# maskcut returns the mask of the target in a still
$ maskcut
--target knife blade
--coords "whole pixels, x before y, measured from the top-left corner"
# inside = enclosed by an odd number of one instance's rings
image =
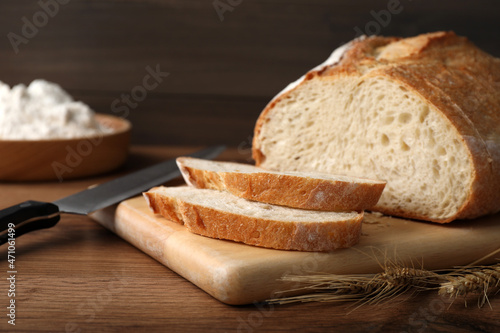
[[[14,239],[28,232],[40,229],[49,228],[57,224],[62,213],[85,215],[100,209],[110,206],[175,178],[180,175],[175,159],[171,159],[129,174],[52,202],[27,201],[5,209],[0,210],[0,245],[5,243],[10,239]],[[213,159],[225,150],[225,146],[215,146],[186,155],[199,158]]]

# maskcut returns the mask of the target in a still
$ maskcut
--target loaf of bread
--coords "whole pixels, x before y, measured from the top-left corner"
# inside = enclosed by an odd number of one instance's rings
[[[271,170],[314,171],[386,180],[387,186],[374,210],[387,214],[442,223],[494,213],[500,211],[500,60],[480,50],[464,37],[457,36],[452,32],[437,32],[406,39],[375,37],[357,39],[335,51],[329,59],[289,86],[271,101],[260,115],[255,128],[253,147],[253,156],[258,166]]]
[[[385,186],[385,182],[360,178],[307,172],[274,172],[246,164],[227,162],[219,162],[188,157],[177,158],[177,163],[187,184],[199,188],[205,188],[226,191],[232,194],[245,199],[295,208],[328,211],[363,211],[375,205],[379,199]]]
[[[170,220],[185,225],[191,232],[212,238],[225,239],[263,247],[287,250],[314,251],[328,251],[352,246],[358,242],[361,232],[363,213],[353,212],[328,212],[296,209],[250,201],[238,197],[226,192],[208,189],[199,189],[191,187],[157,187],[143,194],[154,213],[160,214]]]

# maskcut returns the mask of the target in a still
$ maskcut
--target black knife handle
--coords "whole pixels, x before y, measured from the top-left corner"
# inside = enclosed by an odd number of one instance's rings
[[[5,243],[10,239],[14,239],[28,232],[40,229],[49,228],[55,225],[60,220],[59,209],[56,205],[51,203],[32,201],[25,201],[25,202],[0,210],[0,245]]]

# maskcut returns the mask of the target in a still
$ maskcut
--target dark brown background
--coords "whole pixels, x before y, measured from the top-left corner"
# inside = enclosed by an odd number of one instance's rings
[[[392,15],[388,23],[378,24],[372,13],[387,9],[388,1],[316,0],[231,0],[239,5],[224,13],[224,21],[220,20],[211,0],[112,0],[94,1],[70,0],[68,4],[61,5],[57,14],[26,44],[19,45],[19,53],[15,53],[6,35],[11,32],[21,35],[24,16],[33,23],[33,15],[42,9],[36,0],[2,0],[0,6],[0,80],[10,84],[27,83],[36,78],[44,78],[59,83],[77,98],[88,103],[98,112],[124,115],[110,108],[113,101],[142,83],[147,66],[158,66],[171,74],[126,116],[134,123],[133,142],[144,144],[201,144],[226,143],[233,146],[247,145],[256,119],[268,100],[288,83],[327,58],[333,49],[356,36],[356,27],[365,32],[379,32],[384,35],[408,36],[436,30],[453,30],[468,37],[478,45],[496,56],[500,56],[498,37],[500,30],[500,1],[450,0],[444,1],[400,0],[401,13]]]

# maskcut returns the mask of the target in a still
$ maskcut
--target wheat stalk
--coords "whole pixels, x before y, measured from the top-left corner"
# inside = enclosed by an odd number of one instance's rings
[[[375,304],[392,299],[412,290],[417,291],[433,289],[438,289],[439,295],[448,296],[454,300],[463,295],[466,307],[465,298],[470,295],[479,295],[478,306],[482,307],[487,301],[489,305],[489,297],[497,294],[500,290],[500,263],[489,266],[466,266],[456,269],[450,273],[440,274],[436,271],[431,271],[421,268],[405,267],[398,263],[386,260],[385,264],[381,265],[383,272],[376,274],[339,275],[335,274],[289,275],[282,277],[282,281],[297,283],[298,287],[287,291],[288,292],[311,290],[309,294],[270,299],[266,301],[273,304],[283,304],[297,302],[324,302],[357,301],[363,304]],[[481,260],[499,252],[499,249],[479,260]]]
[[[366,304],[376,304],[403,294],[411,289],[419,290],[432,288],[436,288],[442,280],[438,274],[431,271],[416,268],[402,267],[395,263],[386,263],[383,272],[376,274],[341,275],[331,274],[317,274],[306,276],[285,276],[280,280],[290,282],[294,282],[302,286],[296,289],[288,290],[290,292],[301,290],[311,290],[315,292],[306,295],[276,298],[268,300],[268,302],[278,304],[283,304],[295,302],[307,302],[318,301],[323,302],[346,301],[360,301]]]

